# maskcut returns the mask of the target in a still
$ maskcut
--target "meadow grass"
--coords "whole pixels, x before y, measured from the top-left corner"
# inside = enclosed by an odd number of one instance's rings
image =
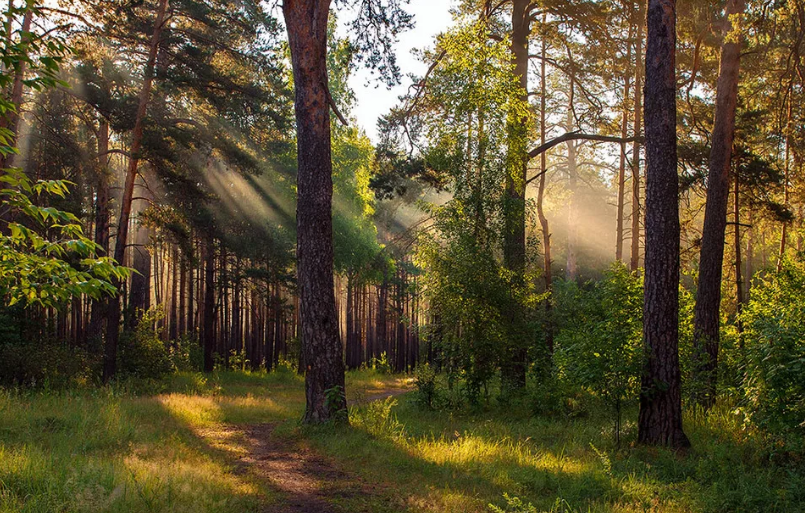
[[[688,415],[686,426],[694,447],[685,454],[631,446],[635,425],[626,422],[623,448],[614,447],[609,413],[590,407],[584,415],[533,416],[527,400],[442,411],[422,410],[412,393],[382,401],[368,402],[377,391],[406,386],[406,378],[363,371],[349,373],[346,386],[353,404],[350,427],[303,428],[299,423],[304,407],[303,379],[290,371],[271,373],[178,374],[158,385],[159,393],[141,395],[125,387],[52,392],[0,391],[0,512],[255,512],[278,499],[275,491],[253,473],[236,471],[236,449],[212,444],[198,433],[225,424],[277,423],[274,434],[309,446],[375,487],[369,497],[339,497],[335,502],[342,511],[434,511],[473,512],[490,511],[490,502],[506,510],[505,492],[525,504],[511,511],[529,511],[722,512],[805,511],[805,471],[794,456],[779,462],[744,429],[737,417],[724,410],[708,415]]]

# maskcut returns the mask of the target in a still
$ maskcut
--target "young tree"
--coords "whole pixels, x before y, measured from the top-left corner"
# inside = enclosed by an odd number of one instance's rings
[[[707,409],[715,403],[719,343],[721,288],[728,198],[730,189],[731,161],[735,128],[735,116],[738,93],[738,79],[741,45],[740,36],[732,31],[740,31],[740,27],[733,26],[733,19],[744,11],[744,0],[728,0],[725,12],[725,38],[721,54],[720,71],[717,86],[716,109],[709,164],[709,173],[707,185],[707,198],[702,236],[698,289],[695,309],[694,346],[704,387],[703,393],[699,400]]]
[[[649,0],[647,15],[647,37],[645,95],[645,114],[647,168],[646,175],[646,238],[644,304],[644,340],[646,359],[642,376],[638,431],[638,441],[645,444],[678,447],[689,447],[689,441],[682,429],[681,391],[678,343],[680,236],[677,162],[675,53],[676,45],[676,0]]]

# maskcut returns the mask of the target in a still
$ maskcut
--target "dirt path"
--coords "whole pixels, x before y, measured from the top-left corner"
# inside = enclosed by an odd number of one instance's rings
[[[358,476],[340,469],[330,460],[314,452],[304,444],[303,440],[279,436],[274,433],[276,422],[253,425],[226,425],[199,431],[198,435],[213,446],[238,456],[235,466],[235,474],[250,474],[265,482],[274,490],[278,492],[281,500],[267,504],[261,509],[261,513],[338,513],[346,510],[332,503],[355,497],[370,498],[378,494],[375,487]],[[353,403],[364,403],[404,394],[408,389],[368,390],[364,397]],[[350,511],[364,511],[368,513],[371,509],[356,509],[352,503]]]

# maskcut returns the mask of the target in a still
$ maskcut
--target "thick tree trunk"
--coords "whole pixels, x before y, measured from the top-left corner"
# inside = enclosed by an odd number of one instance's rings
[[[716,397],[717,365],[719,345],[721,290],[726,222],[730,184],[730,173],[735,124],[735,115],[738,91],[738,78],[741,43],[728,38],[723,44],[717,90],[715,117],[709,165],[707,196],[701,246],[698,290],[695,308],[694,329],[694,352],[698,362],[697,373],[703,387],[699,402],[706,408],[712,407]],[[726,9],[727,26],[726,35],[730,30],[729,16],[744,12],[744,0],[729,0]]]
[[[305,423],[318,423],[334,419],[345,407],[343,347],[338,333],[338,318],[335,304],[333,272],[332,209],[332,174],[330,120],[330,107],[326,61],[329,0],[286,0],[282,6],[287,28],[294,77],[298,156],[297,197],[297,266],[300,303],[302,351],[305,365],[306,399]]]
[[[504,206],[504,265],[520,281],[524,280],[526,243],[525,230],[525,192],[528,157],[527,141],[528,119],[513,116],[509,121],[507,128],[508,148]],[[501,368],[502,378],[505,386],[514,389],[521,389],[525,387],[526,380],[527,358],[525,325],[524,321],[525,313],[519,305],[513,304],[508,313],[509,335],[509,346],[506,350]],[[511,51],[514,74],[519,83],[522,100],[527,102],[528,78],[528,53],[530,30],[530,0],[513,0],[511,20],[512,26]]]
[[[643,113],[642,101],[643,97],[642,85],[643,51],[643,28],[645,20],[645,0],[638,0],[637,23],[637,36],[635,40],[635,69],[634,92],[635,105],[633,122],[635,139],[632,151],[632,189],[631,212],[631,245],[630,268],[633,272],[638,269],[640,264],[640,146],[638,139],[642,129]]]
[[[639,414],[638,441],[645,444],[679,447],[689,446],[689,442],[682,429],[681,392],[678,346],[678,313],[680,226],[679,221],[676,122],[675,32],[676,18],[675,0],[649,0],[648,17],[648,38],[646,58],[645,110],[647,167],[646,174],[646,238],[644,306],[644,342],[646,350],[646,360],[642,377]]]
[[[144,79],[140,93],[130,149],[130,156],[120,209],[114,254],[114,259],[120,263],[124,261],[131,210],[134,186],[137,173],[143,136],[143,127],[147,109],[149,103],[156,59],[168,7],[168,0],[161,0],[157,11],[147,60],[144,71]],[[121,310],[120,295],[110,298],[107,310],[107,335],[104,354],[103,381],[108,382],[114,375],[116,370],[117,348],[119,336]]]

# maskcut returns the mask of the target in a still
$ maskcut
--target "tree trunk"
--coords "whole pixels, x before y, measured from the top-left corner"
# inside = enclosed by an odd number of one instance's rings
[[[791,146],[792,124],[792,103],[793,87],[789,85],[787,100],[787,118],[785,139],[784,162],[784,197],[783,202],[785,207],[788,208],[790,201],[790,160]],[[781,271],[786,249],[788,230],[788,222],[785,220],[782,224],[781,236],[778,259],[776,268],[777,272]]]
[[[740,176],[735,172],[734,181],[734,209],[733,213],[734,217],[734,240],[735,262],[735,271],[736,279],[735,283],[736,291],[736,327],[739,337],[743,332],[743,326],[741,317],[741,313],[744,305],[744,301],[742,271],[742,265],[740,237]]]
[[[623,259],[624,225],[625,197],[626,178],[627,147],[625,142],[620,143],[620,152],[618,178],[617,201],[616,236],[616,260],[622,263]],[[631,89],[631,82],[628,70],[625,75],[622,104],[621,129],[621,136],[624,140],[628,137],[629,115],[629,97]],[[632,45],[634,22],[634,2],[629,0],[629,29],[627,41],[627,51],[626,58],[627,66],[631,64],[632,52]]]
[[[139,101],[135,119],[130,150],[130,156],[119,214],[119,219],[114,254],[114,259],[120,263],[124,260],[126,247],[134,185],[136,179],[143,136],[143,126],[150,97],[156,59],[168,7],[168,0],[161,0],[157,11],[147,60],[144,71],[144,80],[139,96]],[[117,348],[119,336],[121,307],[120,303],[121,297],[117,295],[109,300],[107,323],[107,336],[104,354],[103,380],[106,384],[115,374],[116,368]]]
[[[297,195],[297,266],[300,303],[302,353],[305,361],[306,402],[305,423],[319,423],[333,419],[345,409],[343,347],[338,332],[338,317],[335,305],[333,270],[332,211],[332,175],[329,95],[326,62],[329,0],[286,0],[283,4],[283,11],[286,22],[294,77],[298,156]]]
[[[643,117],[642,98],[643,100],[642,82],[643,50],[642,46],[643,40],[643,28],[645,20],[645,0],[638,0],[637,23],[637,36],[635,42],[635,69],[634,92],[635,105],[633,122],[635,139],[632,151],[632,190],[631,213],[631,244],[630,267],[632,271],[639,270],[640,258],[640,146],[637,138],[640,134]]]
[[[553,301],[552,292],[552,270],[551,247],[551,235],[549,227],[549,223],[544,211],[544,197],[546,188],[547,158],[546,152],[542,152],[540,156],[540,174],[537,201],[537,212],[542,234],[543,254],[543,267],[545,290],[548,295],[545,301],[545,332],[546,344],[549,355],[553,354],[554,344],[552,310]],[[547,53],[547,44],[543,36],[541,47],[542,57],[540,67],[541,86],[540,103],[540,145],[544,145],[546,141],[547,127],[546,128],[547,106],[546,61]],[[547,16],[543,15],[544,24]]]
[[[25,62],[20,61],[14,73],[14,77],[12,82],[10,99],[15,108],[4,113],[0,120],[0,127],[7,129],[10,133],[10,139],[15,139],[18,135],[22,111],[23,95],[25,83],[25,75],[27,66]],[[29,8],[24,13],[21,28],[21,44],[28,42],[30,38],[27,34],[31,31],[33,15],[33,10]],[[8,155],[0,155],[0,169],[4,169],[10,166],[14,166],[16,157],[13,153]],[[11,27],[10,21],[7,34],[10,39],[11,36]],[[14,44],[9,39],[8,44]]]
[[[205,372],[212,372],[214,368],[214,357],[213,357],[215,346],[214,320],[215,312],[215,272],[214,274],[215,261],[214,240],[210,235],[203,245],[204,257],[204,268],[205,272],[204,287],[203,314],[203,329],[202,333],[203,347],[203,367]]]
[[[646,147],[647,164],[646,177],[646,234],[644,312],[644,339],[646,358],[642,379],[639,414],[638,441],[645,444],[679,447],[689,446],[689,442],[682,429],[681,392],[678,346],[678,311],[680,230],[678,200],[676,119],[675,34],[676,17],[675,0],[649,0],[645,95]]]
[[[731,159],[735,127],[735,115],[738,91],[738,78],[741,43],[728,39],[723,43],[717,91],[715,117],[709,165],[707,196],[701,245],[699,279],[694,321],[694,356],[699,360],[696,371],[703,386],[699,401],[705,408],[713,407],[716,397],[717,365],[719,345],[721,290],[726,222],[730,184]],[[744,0],[729,0],[725,12],[727,26],[726,35],[730,32],[729,17],[744,12]]]
[[[507,125],[508,148],[504,206],[504,266],[514,273],[515,279],[520,281],[524,280],[525,264],[525,189],[528,158],[527,140],[528,130],[528,119],[512,116]],[[524,319],[525,314],[519,306],[513,303],[508,313],[509,335],[509,343],[501,370],[503,380],[505,385],[514,389],[523,389],[525,385],[527,363],[526,338]],[[512,26],[511,51],[514,73],[520,87],[521,101],[527,101],[528,80],[528,51],[530,31],[530,0],[513,0],[511,20]]]
[[[577,264],[577,245],[578,233],[577,226],[576,197],[578,185],[578,176],[577,151],[576,142],[571,140],[567,142],[567,166],[568,182],[567,219],[568,223],[567,232],[567,246],[565,276],[566,280],[571,281],[576,280],[578,275]],[[574,87],[571,83],[570,90],[570,97],[568,107],[566,132],[571,132],[573,128],[573,115]]]
[[[104,118],[100,116],[97,139],[98,151],[98,172],[96,190],[95,226],[94,241],[101,249],[105,256],[109,251],[109,224],[110,220],[109,205],[109,173],[108,164],[109,158],[108,154],[109,146],[109,122]],[[103,323],[107,299],[92,299],[90,318],[87,334],[87,341],[94,348],[100,349],[102,340]]]

